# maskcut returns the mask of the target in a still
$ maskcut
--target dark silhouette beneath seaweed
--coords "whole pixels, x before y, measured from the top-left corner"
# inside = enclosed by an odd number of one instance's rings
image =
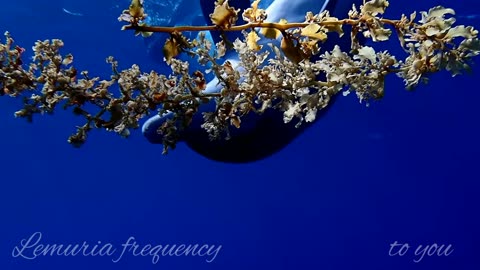
[[[223,162],[244,163],[260,160],[269,156],[281,150],[313,123],[303,123],[298,129],[293,122],[285,124],[283,120],[283,112],[276,110],[268,110],[260,115],[251,113],[243,118],[241,129],[230,128],[230,138],[226,140],[217,140],[211,141],[206,131],[200,127],[203,122],[202,113],[197,113],[188,129],[181,134],[181,139],[193,150],[209,159]],[[322,1],[302,0],[295,0],[298,6],[307,5],[308,10],[301,10],[302,14],[296,14],[303,16],[307,11],[318,12],[323,8],[329,10],[331,15],[337,17],[344,17],[354,4],[358,6],[364,2],[360,0],[343,1],[339,0]],[[142,128],[143,133],[152,144],[162,144],[162,136],[156,132],[158,128],[169,116],[161,116],[157,115],[148,120]],[[347,31],[341,39],[332,34],[324,45],[322,43],[322,51],[331,50],[335,45],[339,45],[343,51],[349,51],[350,45],[350,36]],[[211,0],[200,0],[204,16],[209,20],[207,16],[213,12],[214,5],[212,5]],[[230,0],[231,5],[238,8],[244,9],[250,6],[250,0]],[[202,106],[200,110],[206,112],[216,110],[214,101]],[[330,106],[318,112],[317,120],[327,114]],[[230,31],[227,35],[229,40],[233,40],[241,34]],[[219,33],[211,33],[215,42],[220,40]],[[296,12],[290,9],[278,11],[286,14],[288,19],[289,12]],[[335,97],[332,97],[331,103],[335,102]]]

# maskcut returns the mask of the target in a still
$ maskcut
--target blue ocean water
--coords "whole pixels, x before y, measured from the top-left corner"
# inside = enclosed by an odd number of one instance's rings
[[[339,99],[328,114],[281,151],[264,160],[248,164],[226,164],[208,160],[181,145],[167,156],[161,156],[161,147],[149,144],[138,131],[126,140],[105,132],[93,132],[84,146],[76,150],[65,140],[83,120],[68,112],[58,111],[52,116],[35,117],[33,124],[13,117],[13,112],[21,108],[21,100],[0,97],[0,159],[2,171],[0,178],[0,269],[263,269],[480,269],[480,181],[479,75],[478,60],[472,73],[452,78],[447,72],[431,75],[431,82],[411,92],[404,90],[400,78],[388,78],[385,98],[367,108],[352,96]],[[65,51],[74,54],[76,67],[106,78],[111,72],[104,58],[114,55],[124,69],[137,62],[144,71],[158,68],[158,63],[149,57],[144,42],[130,32],[122,32],[117,17],[130,1],[17,0],[4,3],[0,24],[0,32],[10,31],[17,43],[29,49],[37,39],[62,38],[66,44]],[[130,253],[115,264],[109,256],[43,256],[30,260],[12,255],[22,242],[37,232],[42,234],[41,244],[87,243],[101,246],[110,243],[119,249],[132,236],[140,245],[205,244],[223,246],[218,255],[210,264],[204,256],[162,257],[153,265],[151,256],[134,256]],[[440,5],[454,8],[460,16],[458,22],[479,27],[480,21],[475,15],[480,13],[477,1],[428,0],[424,1],[392,1],[387,13],[392,17]],[[426,256],[416,264],[415,248],[435,244],[454,247],[450,256]],[[391,256],[390,245],[395,242],[409,244],[410,248],[404,256]],[[396,53],[401,53],[395,40],[384,46]]]

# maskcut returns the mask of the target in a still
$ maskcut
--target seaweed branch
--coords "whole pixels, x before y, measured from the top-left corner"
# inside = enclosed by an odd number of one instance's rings
[[[175,147],[182,129],[187,128],[202,104],[214,100],[217,105],[214,111],[204,113],[202,126],[212,139],[220,139],[230,125],[241,129],[242,117],[250,112],[259,113],[272,109],[282,111],[285,124],[296,118],[298,125],[315,120],[318,111],[326,107],[334,95],[354,93],[364,104],[382,98],[385,91],[385,77],[392,73],[402,78],[407,89],[413,89],[421,82],[426,82],[430,73],[447,70],[454,76],[470,69],[471,60],[480,53],[480,43],[477,30],[470,26],[454,26],[454,10],[438,6],[420,13],[420,20],[415,12],[395,20],[383,18],[389,3],[385,0],[370,0],[357,9],[354,5],[344,19],[333,17],[326,11],[315,14],[307,11],[304,22],[265,23],[266,11],[258,8],[258,0],[241,13],[245,24],[236,25],[240,12],[225,1],[216,1],[211,26],[179,26],[175,27],[149,26],[144,23],[145,17],[142,0],[133,0],[129,8],[120,15],[119,20],[128,23],[123,28],[145,36],[155,32],[170,33],[163,50],[165,58],[172,71],[168,74],[161,74],[155,71],[142,72],[136,63],[127,69],[119,70],[117,61],[112,57],[106,59],[112,70],[111,78],[90,77],[87,71],[79,72],[73,65],[73,55],[60,53],[64,43],[58,39],[35,42],[33,60],[27,66],[22,58],[25,49],[15,44],[9,33],[5,32],[5,42],[0,44],[0,96],[23,97],[24,107],[14,115],[31,121],[36,114],[53,114],[58,104],[85,118],[85,123],[67,140],[76,147],[86,142],[88,133],[95,128],[111,131],[128,138],[130,130],[139,128],[141,119],[152,114],[170,112],[174,116],[157,131],[164,135],[164,153]],[[359,35],[377,42],[389,40],[395,32],[400,45],[406,52],[404,59],[399,60],[387,51],[378,51],[359,42]],[[225,39],[213,45],[202,33],[196,40],[189,40],[183,35],[184,31],[242,31],[243,37],[232,42]],[[345,25],[349,28],[352,51],[343,53],[337,45],[332,51],[322,51],[321,45],[333,31],[343,36]],[[181,53],[187,53],[204,66],[205,70],[189,70],[189,63],[175,58]],[[206,74],[211,71],[215,75],[221,89],[217,92],[207,92]],[[239,62],[235,64],[223,59],[229,49],[225,44],[231,44]]]

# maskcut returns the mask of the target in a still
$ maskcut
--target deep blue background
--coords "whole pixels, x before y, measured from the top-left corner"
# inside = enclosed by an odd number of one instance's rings
[[[245,165],[231,165],[209,161],[181,145],[167,156],[161,156],[161,147],[148,144],[137,131],[127,140],[105,132],[94,132],[81,150],[71,147],[65,140],[82,121],[67,112],[59,111],[53,116],[37,117],[32,125],[12,116],[21,106],[21,100],[0,97],[0,161],[2,172],[0,178],[0,269],[187,269],[480,269],[479,167],[480,157],[480,91],[478,84],[480,69],[477,63],[472,74],[451,78],[447,72],[432,76],[431,83],[412,92],[405,91],[399,78],[388,79],[385,99],[367,108],[351,96],[339,100],[328,114],[281,152],[263,161]],[[29,49],[37,39],[60,38],[66,42],[65,52],[73,52],[78,69],[89,69],[91,75],[109,76],[109,66],[103,60],[113,54],[124,68],[136,62],[146,71],[155,68],[155,63],[147,57],[143,41],[129,32],[121,32],[116,17],[129,3],[114,1],[37,1],[15,0],[2,3],[0,31],[9,30],[19,45]],[[107,257],[45,258],[29,261],[11,258],[12,248],[35,231],[42,231],[46,243],[107,242],[121,244],[131,235],[140,242],[156,244],[179,243],[207,243],[222,244],[223,248],[216,260],[209,264],[199,257],[161,258],[159,264],[153,266],[149,258],[126,257],[116,265]],[[401,257],[388,257],[389,244],[395,241],[408,242],[412,245],[437,243],[454,245],[455,251],[450,257],[430,257],[415,265],[412,254]],[[455,8],[458,14],[464,16],[480,13],[476,1],[410,1],[392,1],[388,13],[392,17],[440,4]],[[84,13],[82,17],[72,16],[62,12],[62,8]],[[462,22],[479,26],[477,19],[463,19]],[[386,46],[401,54],[395,41]]]

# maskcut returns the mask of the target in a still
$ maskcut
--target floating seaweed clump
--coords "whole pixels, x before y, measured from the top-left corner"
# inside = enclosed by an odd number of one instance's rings
[[[29,64],[21,60],[25,49],[15,44],[9,32],[5,33],[5,42],[0,45],[0,95],[24,98],[24,107],[14,115],[31,120],[35,114],[52,114],[58,104],[87,120],[67,141],[78,147],[85,142],[88,132],[95,128],[106,129],[127,138],[131,129],[137,129],[142,118],[153,113],[172,112],[172,117],[157,130],[163,134],[164,153],[175,147],[181,130],[187,128],[202,104],[215,100],[216,110],[203,113],[204,122],[202,126],[212,139],[221,139],[231,127],[242,128],[242,117],[252,112],[260,114],[267,110],[281,110],[285,124],[296,119],[297,125],[314,121],[318,112],[328,106],[333,95],[354,93],[364,103],[383,98],[385,77],[392,73],[402,78],[407,89],[413,89],[421,82],[426,82],[430,73],[447,70],[454,76],[468,70],[473,57],[480,53],[480,44],[477,30],[470,26],[454,25],[454,10],[438,6],[418,14],[402,15],[400,19],[388,19],[383,16],[389,4],[387,0],[372,0],[357,8],[353,6],[345,18],[334,18],[326,10],[317,14],[308,11],[303,22],[264,23],[268,13],[258,7],[259,0],[253,2],[250,8],[242,11],[230,6],[228,1],[216,1],[214,11],[210,17],[212,26],[183,26],[175,27],[149,26],[144,23],[146,17],[141,0],[133,0],[129,8],[120,15],[119,20],[128,23],[122,28],[146,36],[154,32],[170,33],[163,50],[165,59],[171,67],[171,74],[160,74],[156,71],[142,72],[136,63],[126,70],[119,70],[117,61],[112,57],[106,59],[112,70],[111,78],[91,77],[87,71],[78,72],[73,65],[73,55],[60,53],[64,43],[57,39],[36,42],[33,48],[34,58]],[[387,51],[379,51],[358,41],[361,35],[376,42],[389,40],[395,34],[405,53],[405,58],[401,60]],[[197,39],[189,40],[182,33],[187,31],[243,31],[243,39],[231,41],[225,39],[215,44],[200,34]],[[330,51],[322,51],[321,44],[326,41],[331,33],[342,35],[347,26],[351,37],[351,50],[345,53],[337,46]],[[189,63],[175,58],[182,53],[190,54],[192,60],[204,66],[205,70],[189,70]],[[222,89],[215,92],[207,91],[206,73],[213,73]],[[221,60],[232,50],[239,59],[238,64]],[[240,16],[246,23],[237,25]]]

